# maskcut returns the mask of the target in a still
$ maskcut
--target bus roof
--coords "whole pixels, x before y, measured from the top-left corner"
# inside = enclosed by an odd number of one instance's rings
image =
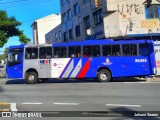
[[[72,42],[60,43],[56,43],[51,46],[57,47],[55,46],[76,46],[83,45],[81,46],[90,45],[95,45],[110,44],[124,44],[122,43],[129,44],[143,43],[147,42],[148,43],[153,43],[153,41],[151,40],[126,40],[128,39],[124,40],[121,40],[115,41],[112,39],[105,39],[101,40],[88,40],[82,41]]]
[[[24,45],[26,44],[18,45],[10,46],[9,49],[15,48],[30,47],[42,47],[51,46],[55,47],[58,46],[56,47],[61,46],[78,46],[83,45],[81,46],[90,45],[95,45],[110,44],[124,44],[122,43],[129,44],[143,43],[147,42],[148,43],[154,43],[153,40],[129,40],[131,39],[127,40],[128,39],[123,40],[119,40],[115,41],[112,39],[102,39],[100,40],[91,40],[79,41],[71,42],[61,43],[45,44],[38,45],[32,44]]]

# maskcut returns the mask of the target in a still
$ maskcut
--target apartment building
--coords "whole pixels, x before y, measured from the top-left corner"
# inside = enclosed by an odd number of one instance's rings
[[[103,15],[107,8],[107,4],[105,0],[60,0],[61,9],[62,27],[62,34],[63,42],[70,41],[78,41],[88,39],[97,39],[104,38],[105,36],[104,32]]]
[[[139,39],[140,38],[149,38],[157,40],[157,39],[160,40],[160,38],[157,36],[160,36],[160,1],[158,0],[152,0],[150,5],[149,6],[149,2],[147,6],[147,1],[150,2],[150,0],[139,0],[135,1],[129,0],[108,0],[107,3],[107,11],[103,14],[104,16],[104,26],[105,36],[107,37],[126,36],[127,36]]]
[[[54,29],[50,32],[47,38],[49,38],[49,36],[54,35],[54,41],[58,42],[77,41],[92,39],[114,38],[129,37],[140,39],[146,38],[151,39],[160,40],[159,35],[160,37],[160,1],[158,0],[153,0],[151,1],[151,5],[147,5],[147,0],[140,0],[136,1],[130,0],[60,0],[61,14],[61,25]],[[61,31],[61,35],[58,35],[58,31]],[[58,36],[61,36],[60,39],[58,39]]]
[[[59,15],[53,14],[46,16],[42,18],[35,20],[31,26],[33,29],[33,36],[34,44],[44,44],[46,43],[45,34],[52,30],[54,28],[58,26],[61,22],[61,16],[58,14]],[[49,39],[50,40],[46,39],[50,42],[48,43],[51,43],[51,40]]]

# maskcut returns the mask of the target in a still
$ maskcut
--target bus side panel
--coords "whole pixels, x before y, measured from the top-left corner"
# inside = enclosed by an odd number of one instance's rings
[[[19,64],[11,67],[7,67],[6,71],[7,73],[7,78],[13,79],[12,78],[14,79],[15,78],[23,78],[23,63],[21,63]]]

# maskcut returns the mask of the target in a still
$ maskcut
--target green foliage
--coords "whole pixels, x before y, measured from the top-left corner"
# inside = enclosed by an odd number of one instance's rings
[[[17,36],[21,37],[19,39],[21,43],[27,43],[31,40],[25,36],[23,32],[24,31],[19,30],[19,26],[21,25],[21,22],[17,21],[15,17],[14,16],[10,17],[8,17],[6,11],[4,11],[0,10],[0,47],[3,47],[6,42],[7,44],[7,42],[9,38],[10,37]]]
[[[8,53],[8,48],[5,48],[4,53],[2,54],[0,54],[0,63],[2,59],[3,60],[7,59]]]

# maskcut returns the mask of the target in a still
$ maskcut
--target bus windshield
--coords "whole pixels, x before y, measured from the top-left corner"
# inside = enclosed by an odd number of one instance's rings
[[[8,62],[22,62],[22,49],[18,48],[14,49],[12,49],[9,51],[8,58]]]

